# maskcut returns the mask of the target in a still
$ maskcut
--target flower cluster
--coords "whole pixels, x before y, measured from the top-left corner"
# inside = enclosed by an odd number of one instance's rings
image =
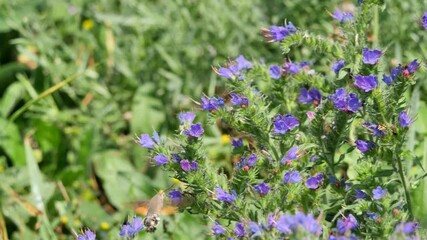
[[[364,27],[369,26],[367,13],[371,2],[364,2],[360,4],[364,10],[359,12],[344,12],[336,10],[331,17],[342,23],[337,27],[343,28],[344,41],[329,41],[324,38],[300,31],[290,22],[284,26],[273,26],[262,31],[268,42],[281,42],[282,49],[290,49],[294,46],[304,44],[307,49],[313,49],[322,53],[322,61],[317,60],[296,62],[286,58],[280,65],[251,62],[241,55],[215,71],[221,78],[225,78],[226,93],[220,93],[225,98],[201,96],[199,112],[181,112],[178,117],[180,124],[177,136],[168,144],[161,142],[158,134],[142,134],[136,143],[147,149],[154,162],[185,186],[185,192],[174,190],[169,193],[170,200],[178,205],[187,197],[192,200],[186,208],[190,212],[208,215],[213,236],[234,238],[313,239],[327,236],[331,239],[352,239],[389,236],[396,225],[395,234],[412,236],[416,229],[413,225],[397,225],[413,216],[406,174],[402,162],[412,155],[404,150],[405,133],[414,121],[407,105],[406,93],[415,82],[416,73],[423,63],[416,59],[405,65],[394,66],[389,73],[382,73],[387,62],[384,48],[371,48],[366,40],[355,36],[366,36]],[[216,123],[215,127],[205,132],[202,122],[194,122],[198,114],[207,114],[208,123]],[[213,132],[232,143],[216,146]],[[330,66],[322,66],[324,62],[333,63],[330,72]],[[384,83],[377,81],[382,74]],[[125,228],[126,235],[133,232]],[[325,231],[326,226],[333,228]],[[271,213],[267,218],[264,213]]]

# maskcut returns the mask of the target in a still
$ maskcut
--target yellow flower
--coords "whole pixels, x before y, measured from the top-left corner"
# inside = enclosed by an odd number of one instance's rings
[[[173,178],[172,181],[174,184],[180,184],[181,182],[179,179]]]
[[[83,29],[88,30],[92,29],[94,26],[94,21],[90,19],[87,19],[83,21],[82,26]]]
[[[68,217],[64,215],[60,217],[60,222],[63,224],[67,224],[68,222]]]
[[[231,142],[230,138],[227,134],[223,134],[221,137],[221,143],[222,145],[229,144]]]
[[[101,222],[100,224],[100,228],[103,230],[108,230],[110,228],[110,224],[106,222]]]

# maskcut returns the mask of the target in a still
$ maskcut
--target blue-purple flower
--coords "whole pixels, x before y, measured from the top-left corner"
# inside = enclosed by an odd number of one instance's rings
[[[405,235],[409,235],[414,234],[419,227],[419,224],[416,222],[402,222],[404,223],[399,223],[395,228],[395,233],[401,233]]]
[[[376,200],[380,200],[387,192],[387,190],[382,189],[379,185],[376,189],[372,190],[373,195],[373,199]]]
[[[333,15],[332,16],[334,19],[342,23],[348,21],[352,21],[353,19],[353,14],[350,12],[344,12],[339,10],[335,10]]]
[[[180,112],[178,116],[178,118],[181,124],[190,123],[192,123],[195,118],[195,114],[191,112]]]
[[[413,124],[413,120],[408,116],[410,115],[408,115],[406,110],[402,111],[401,111],[399,115],[398,120],[400,124],[403,128],[408,127],[412,122]]]
[[[267,229],[269,229],[273,227],[276,227],[277,223],[276,215],[272,213],[268,215],[267,222]]]
[[[332,99],[334,103],[334,107],[341,110],[346,111],[353,112],[357,112],[358,110],[362,105],[359,100],[356,94],[352,93],[347,94],[344,88],[340,88],[336,90],[335,94],[332,95]]]
[[[276,65],[272,65],[271,67],[270,65],[269,71],[270,77],[277,80],[278,79],[281,77],[282,73],[281,67],[280,67]]]
[[[363,191],[362,190],[356,189],[355,192],[356,199],[363,199],[365,198],[367,194]]]
[[[363,61],[366,65],[367,64],[373,65],[377,63],[379,59],[382,55],[382,52],[379,50],[373,49],[375,50],[369,50],[368,48],[364,48],[362,53],[363,57]]]
[[[367,211],[366,214],[369,218],[373,220],[377,220],[379,216],[377,215],[379,214],[369,211]]]
[[[294,63],[290,62],[287,62],[284,66],[284,71],[287,73],[293,74],[297,74],[301,72],[302,68],[299,64]]]
[[[224,226],[223,228],[220,224],[217,224],[213,226],[212,225],[211,230],[212,230],[214,235],[221,235],[225,234],[226,230],[225,232]]]
[[[284,174],[284,183],[287,184],[291,184],[300,182],[302,179],[298,171],[289,171]]]
[[[243,108],[248,106],[248,98],[244,97],[241,97],[234,93],[232,93],[230,94],[231,98],[230,102],[234,105],[237,105],[243,107]]]
[[[169,161],[167,156],[163,154],[159,154],[155,156],[154,155],[155,164],[158,165],[163,165],[168,163],[168,161]]]
[[[262,182],[262,183],[255,185],[254,188],[260,195],[266,195],[271,189],[266,183]]]
[[[243,139],[241,138],[237,138],[239,139],[231,139],[232,143],[232,146],[236,148],[238,148],[242,146],[243,146]]]
[[[218,187],[214,190],[216,190],[217,199],[220,201],[222,201],[232,203],[234,202],[237,196],[235,192],[233,190],[233,194],[231,194],[227,192],[225,192],[222,188]]]
[[[235,228],[234,231],[235,235],[239,238],[245,237],[246,235],[247,234],[243,223],[238,222],[235,224]]]
[[[95,240],[96,238],[96,234],[90,230],[88,229],[83,231],[82,230],[82,234],[78,234],[77,236],[77,240]]]
[[[299,150],[297,146],[292,146],[294,147],[290,148],[282,159],[281,162],[281,164],[285,164],[286,162],[290,162],[292,160],[297,160],[299,156],[298,155],[298,150]]]
[[[365,91],[365,92],[369,92],[376,88],[378,83],[378,81],[377,77],[372,75],[366,76],[365,76],[358,75],[354,76],[355,80],[354,85],[359,88]]]
[[[187,172],[192,171],[194,171],[198,169],[198,163],[194,161],[193,160],[190,164],[190,161],[186,159],[180,161],[180,165],[183,170]]]
[[[262,31],[263,36],[270,40],[267,42],[276,42],[280,41],[284,39],[288,36],[297,31],[297,30],[294,25],[290,22],[287,25],[283,26],[272,26],[268,29],[264,28]]]
[[[204,129],[202,127],[201,123],[195,123],[197,124],[192,124],[189,129],[185,130],[184,133],[186,135],[190,137],[198,138],[199,137],[204,133]]]
[[[172,204],[177,205],[178,205],[182,202],[183,198],[183,197],[182,193],[178,190],[173,190],[168,193],[170,194],[168,194]]]
[[[423,27],[427,30],[427,12],[424,12],[424,14],[422,18],[422,23]]]
[[[306,182],[306,187],[310,189],[317,189],[319,187],[323,180],[323,174],[319,173],[318,174],[314,176],[307,179]]]
[[[409,71],[408,72],[407,76],[408,75],[414,73],[417,71],[420,65],[417,61],[417,59],[414,60],[407,65],[405,70]]]
[[[213,67],[213,70],[220,76],[229,79],[233,79],[244,80],[244,76],[241,71],[244,70],[251,69],[252,65],[249,61],[245,59],[243,55],[241,55],[232,62],[228,64],[228,67],[222,67],[218,69]]]
[[[357,148],[360,152],[365,153],[370,150],[374,148],[375,148],[375,144],[374,143],[370,141],[356,140],[355,143]]]
[[[203,108],[201,109],[206,110],[212,112],[218,109],[219,108],[224,106],[224,99],[219,97],[218,98],[214,97],[213,97],[209,99],[203,96],[201,97],[202,103],[197,103]]]
[[[304,230],[309,233],[310,233],[315,236],[319,237],[320,236],[322,232],[322,228],[319,224],[315,219],[312,214],[310,214],[304,215],[306,214],[300,212],[296,212],[295,215],[285,214],[287,215],[282,215],[277,222],[276,227],[276,229],[282,233],[287,234],[295,233],[299,231]]]
[[[257,237],[255,236],[259,236],[263,235],[261,233],[261,229],[259,225],[255,222],[250,221],[249,223],[248,221],[248,228],[251,233],[252,233],[250,237],[252,238],[250,239]]]
[[[340,60],[336,62],[332,65],[331,69],[337,74],[338,74],[341,69],[345,66],[345,60]]]
[[[127,237],[132,238],[136,236],[144,227],[142,218],[137,217],[133,217],[133,222],[128,222],[127,224],[123,225],[119,234],[122,237]]]
[[[258,158],[258,156],[254,154],[251,154],[247,159],[247,165],[250,167],[255,165]]]
[[[320,91],[315,88],[308,90],[306,88],[302,88],[301,90],[300,88],[300,92],[298,100],[302,103],[305,104],[314,103],[312,104],[318,105],[320,102],[322,97]]]
[[[181,168],[185,171],[188,172],[191,170],[191,166],[189,160],[188,160],[184,159],[186,160],[181,160],[180,163]]]
[[[298,119],[295,118],[291,115],[289,114],[284,116],[280,115],[277,115],[275,120],[274,121],[274,133],[279,134],[284,134],[298,126],[299,126],[299,122]]]
[[[153,133],[153,137],[150,137],[149,134],[141,134],[140,138],[137,138],[137,143],[141,146],[148,149],[153,149],[155,145],[156,144],[160,144],[160,139],[158,133],[154,131]]]
[[[358,223],[356,218],[351,214],[350,214],[346,217],[344,217],[340,219],[338,219],[337,224],[337,229],[339,234],[342,235],[348,231],[356,229],[358,227]]]

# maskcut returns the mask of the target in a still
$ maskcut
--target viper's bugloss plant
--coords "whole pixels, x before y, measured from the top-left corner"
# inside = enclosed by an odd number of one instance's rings
[[[412,211],[410,188],[421,178],[407,171],[403,166],[414,158],[405,148],[405,140],[408,129],[414,121],[415,112],[410,112],[406,93],[416,81],[416,73],[423,62],[416,59],[388,68],[386,47],[372,45],[367,39],[373,7],[378,1],[362,1],[356,12],[344,12],[337,10],[330,16],[337,21],[330,22],[341,29],[340,35],[329,38],[315,35],[294,25],[290,22],[282,26],[273,26],[262,29],[262,33],[271,44],[278,44],[285,55],[292,49],[298,51],[298,46],[311,48],[329,60],[330,66],[318,66],[316,62],[293,62],[287,55],[284,62],[268,64],[264,62],[250,61],[242,55],[214,70],[227,86],[227,96],[201,96],[201,102],[196,102],[196,111],[179,113],[180,127],[174,139],[166,141],[157,135],[142,134],[137,143],[150,151],[153,163],[183,183],[181,190],[174,190],[168,194],[172,201],[186,201],[185,209],[191,213],[204,215],[210,222],[211,235],[219,237],[275,239],[348,239],[392,237],[398,239],[402,237],[417,237],[417,224]],[[233,167],[229,168],[218,165],[207,156],[208,149],[204,142],[204,136],[211,125],[220,120],[230,131],[233,157],[227,164]],[[208,114],[209,121],[193,123],[202,114]]]

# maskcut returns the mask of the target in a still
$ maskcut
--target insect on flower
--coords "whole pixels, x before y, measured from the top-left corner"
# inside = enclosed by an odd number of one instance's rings
[[[137,213],[145,215],[143,221],[146,231],[151,232],[155,232],[160,221],[160,215],[168,215],[175,214],[178,210],[178,206],[182,201],[182,195],[177,196],[177,191],[171,191],[170,196],[171,200],[173,200],[171,204],[165,202],[165,191],[161,190],[153,197],[148,201],[141,200],[133,203],[135,207],[134,210]],[[175,192],[172,196],[171,192]]]

